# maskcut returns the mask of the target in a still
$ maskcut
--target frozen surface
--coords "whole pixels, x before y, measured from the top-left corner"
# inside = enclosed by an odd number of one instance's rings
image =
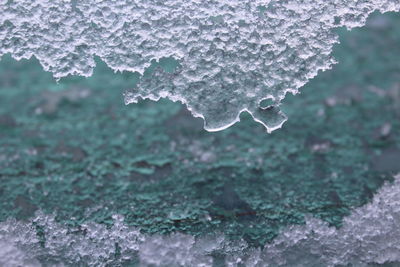
[[[222,259],[226,266],[237,266],[241,264],[248,266],[332,266],[339,265],[366,266],[372,263],[400,262],[400,231],[398,224],[400,217],[400,174],[392,184],[386,184],[375,196],[372,202],[354,210],[352,214],[345,219],[342,227],[338,229],[331,227],[318,219],[308,218],[306,225],[290,227],[284,231],[270,244],[261,249],[252,248],[243,241],[229,241],[223,235],[215,234],[198,238],[188,235],[177,233],[167,236],[141,234],[139,230],[124,224],[122,216],[114,216],[114,225],[110,228],[94,223],[86,224],[76,229],[57,223],[53,216],[40,213],[31,222],[23,222],[12,219],[0,223],[0,266],[22,265],[27,266],[40,266],[40,264],[54,264],[103,266],[137,261],[142,266],[212,266],[216,259],[215,255],[223,255]]]
[[[334,44],[339,41],[332,29],[343,26],[349,28],[362,26],[370,13],[377,10],[382,12],[399,10],[400,0],[304,0],[287,0],[283,1],[269,0],[240,1],[224,0],[175,0],[157,1],[153,0],[115,1],[93,0],[82,1],[68,0],[0,0],[0,56],[9,53],[16,59],[36,57],[47,71],[51,71],[56,78],[72,75],[90,76],[95,65],[94,56],[98,56],[116,71],[127,71],[143,73],[150,64],[163,58],[172,58],[180,63],[171,73],[157,68],[152,75],[143,78],[136,88],[126,93],[126,103],[136,102],[142,98],[158,99],[164,97],[185,103],[192,114],[205,119],[205,129],[212,131],[221,130],[237,122],[242,111],[247,111],[270,131],[279,128],[287,118],[277,107],[287,92],[294,93],[319,71],[328,69],[335,61],[330,55]],[[273,105],[266,107],[259,104],[265,99],[271,99]]]

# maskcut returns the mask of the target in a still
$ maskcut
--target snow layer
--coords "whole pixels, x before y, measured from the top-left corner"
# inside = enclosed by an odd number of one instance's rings
[[[400,10],[400,0],[254,0],[250,1],[234,0],[87,0],[83,1],[69,0],[0,0],[0,56],[9,53],[16,59],[36,57],[47,71],[51,71],[56,78],[72,75],[90,76],[95,65],[94,56],[98,56],[114,70],[144,73],[151,63],[167,57],[179,61],[179,67],[171,73],[157,69],[150,77],[144,78],[138,86],[126,94],[126,103],[136,102],[142,98],[158,99],[164,97],[183,102],[194,115],[205,119],[205,129],[212,131],[221,130],[237,122],[241,112],[247,111],[270,131],[279,128],[287,118],[277,107],[287,92],[294,93],[319,71],[328,69],[335,61],[330,55],[334,44],[339,41],[332,29],[343,26],[350,28],[364,25],[369,14],[377,10],[382,12]],[[260,102],[265,99],[271,99],[275,105],[260,108]]]
[[[380,264],[390,262],[400,263],[400,174],[393,183],[384,185],[369,204],[354,210],[352,214],[344,219],[343,226],[339,229],[330,227],[322,221],[314,218],[308,218],[306,225],[290,227],[284,231],[270,244],[261,249],[250,248],[243,240],[229,241],[221,234],[215,233],[197,238],[180,233],[169,235],[142,235],[139,230],[125,225],[122,216],[114,216],[114,225],[110,228],[94,223],[82,225],[80,228],[72,229],[56,222],[53,216],[40,213],[31,222],[20,222],[13,219],[0,223],[0,266],[39,266],[43,264],[75,266],[79,265],[104,266],[138,261],[141,266],[212,266],[216,258],[211,255],[224,255],[225,266],[238,266],[243,263],[247,266],[367,266],[372,263]]]

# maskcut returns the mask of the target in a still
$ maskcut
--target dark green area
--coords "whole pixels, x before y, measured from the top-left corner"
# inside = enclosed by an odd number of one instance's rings
[[[138,104],[124,106],[122,97],[123,89],[133,88],[139,78],[138,74],[115,73],[99,61],[92,78],[66,78],[57,84],[34,59],[17,62],[5,55],[0,62],[0,221],[12,217],[26,219],[32,217],[37,210],[55,214],[58,221],[75,226],[89,220],[111,225],[113,214],[124,214],[126,223],[140,227],[144,233],[167,233],[178,231],[199,235],[210,232],[222,232],[232,238],[242,237],[256,246],[272,240],[284,226],[304,223],[304,216],[310,214],[339,227],[343,218],[354,208],[367,203],[384,182],[392,179],[392,174],[400,170],[400,15],[389,14],[384,16],[374,15],[367,27],[350,31],[340,30],[341,45],[336,46],[334,55],[340,63],[331,70],[321,74],[304,87],[301,95],[287,97],[283,107],[289,118],[282,129],[269,134],[248,116],[243,114],[241,122],[222,132],[208,133],[202,129],[202,120],[191,117],[182,105],[165,100],[158,102],[144,101]],[[169,72],[176,66],[173,61],[166,59],[159,63]]]

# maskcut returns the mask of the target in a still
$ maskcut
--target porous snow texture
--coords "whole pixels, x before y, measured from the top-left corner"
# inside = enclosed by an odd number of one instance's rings
[[[13,256],[9,262],[7,258],[0,257],[0,266],[37,266],[38,262],[45,263],[45,266],[51,265],[64,264],[71,266],[105,266],[109,263],[117,264],[125,260],[135,258],[140,242],[143,241],[143,237],[137,229],[124,225],[122,216],[114,216],[114,225],[110,228],[100,224],[92,223],[82,225],[78,228],[72,229],[56,222],[54,216],[38,213],[35,219],[28,223],[17,221],[13,219],[0,223],[0,244],[7,244],[7,250],[12,250],[18,252],[17,256]],[[15,258],[20,255],[19,262],[24,262],[27,264],[14,265],[11,263],[19,261]]]
[[[221,234],[216,233],[195,238],[189,235],[178,233],[170,235],[143,235],[135,228],[124,225],[122,216],[114,216],[114,225],[110,228],[94,223],[82,225],[80,228],[72,229],[56,222],[53,216],[40,213],[31,222],[20,222],[13,219],[0,223],[0,266],[32,266],[64,264],[68,266],[105,266],[110,265],[115,266],[125,263],[138,262],[140,266],[213,266],[216,258],[211,255],[222,255],[226,266],[366,266],[391,262],[400,264],[400,174],[392,184],[386,184],[375,196],[371,203],[354,210],[352,214],[344,219],[343,226],[338,230],[315,218],[308,218],[306,225],[289,227],[278,236],[272,244],[268,244],[262,249],[250,248],[244,240],[229,241]]]
[[[372,202],[353,211],[351,215],[345,218],[342,227],[338,230],[315,218],[308,218],[305,226],[293,226],[282,233],[271,245],[267,245],[262,252],[253,255],[253,263],[260,263],[267,262],[272,266],[334,266],[338,265],[345,266],[367,266],[367,262],[381,264],[389,262],[396,262],[400,265],[400,174],[395,179],[394,184],[384,186],[374,197]]]
[[[36,56],[46,70],[52,72],[57,79],[71,74],[90,76],[95,65],[94,56],[98,56],[114,70],[143,73],[152,61],[171,56],[181,63],[174,73],[166,73],[158,69],[151,78],[143,80],[137,88],[126,95],[126,103],[135,102],[142,98],[158,99],[164,97],[185,103],[193,115],[205,118],[205,129],[212,131],[224,129],[239,120],[239,113],[247,111],[270,131],[280,127],[287,117],[279,111],[278,105],[288,91],[294,93],[320,70],[327,70],[334,62],[330,55],[333,45],[339,41],[331,29],[341,26],[349,28],[363,25],[370,12],[377,10],[382,12],[399,10],[400,0],[186,0],[84,0],[0,0],[0,56],[9,53],[16,59]],[[259,107],[262,99],[272,99],[276,105],[269,107]]]
[[[17,248],[5,242],[1,241],[0,242],[0,266],[10,266],[14,267],[15,266],[34,267],[41,266],[39,262],[34,258],[31,257]]]

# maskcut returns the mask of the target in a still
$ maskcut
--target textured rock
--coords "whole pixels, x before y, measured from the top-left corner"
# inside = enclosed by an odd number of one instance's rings
[[[237,122],[241,112],[248,111],[256,121],[261,123],[270,131],[279,128],[287,117],[277,108],[287,92],[294,93],[319,71],[329,69],[335,61],[330,55],[333,45],[339,41],[333,28],[344,26],[348,28],[362,26],[370,13],[376,10],[383,12],[399,10],[400,0],[359,0],[355,1],[339,0],[325,1],[303,0],[257,0],[253,1],[209,0],[177,0],[157,1],[153,0],[115,1],[93,0],[82,1],[66,0],[61,1],[41,0],[0,0],[0,56],[9,53],[16,59],[37,57],[45,69],[52,72],[57,79],[69,75],[90,76],[95,65],[94,56],[98,56],[116,71],[129,71],[143,73],[150,64],[163,58],[173,58],[180,63],[173,73],[157,69],[149,77],[143,78],[138,87],[126,93],[126,103],[136,102],[141,98],[157,99],[164,97],[185,103],[192,114],[205,119],[205,129],[212,131],[221,130]],[[274,105],[266,108],[260,108],[260,101],[272,98]]]

